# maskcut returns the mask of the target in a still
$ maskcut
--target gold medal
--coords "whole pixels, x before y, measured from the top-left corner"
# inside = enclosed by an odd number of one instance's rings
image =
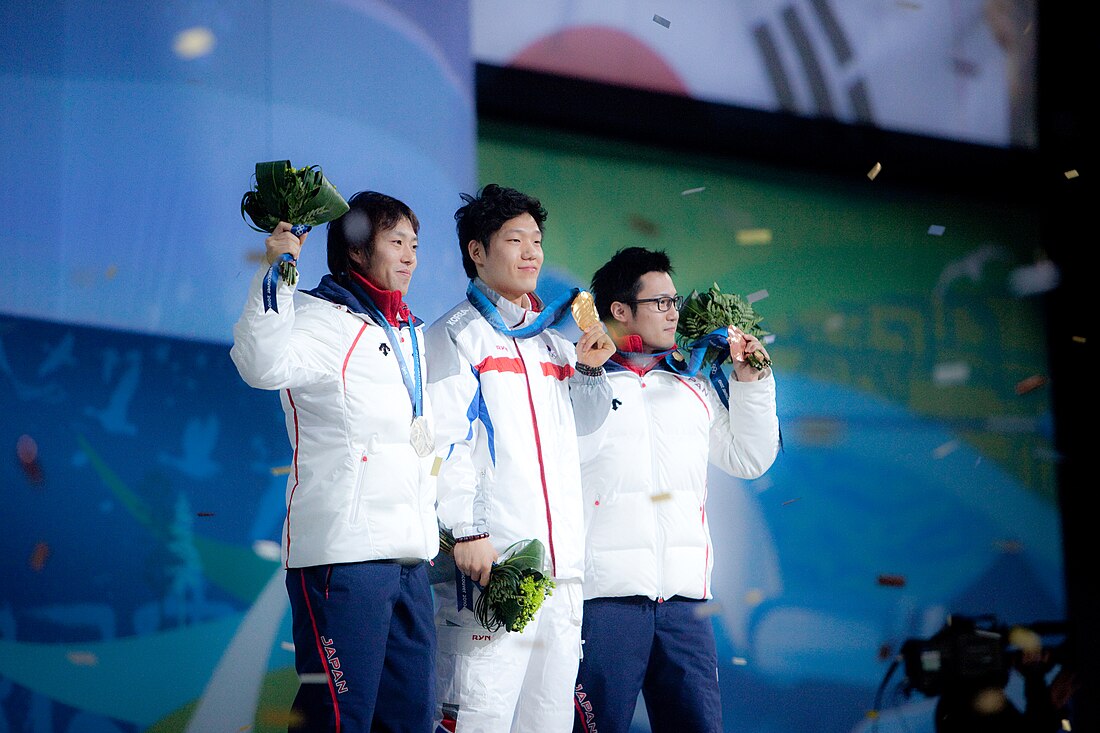
[[[571,305],[571,309],[572,315],[582,332],[587,331],[591,326],[599,324],[600,320],[592,296],[589,292],[581,290],[576,296]]]

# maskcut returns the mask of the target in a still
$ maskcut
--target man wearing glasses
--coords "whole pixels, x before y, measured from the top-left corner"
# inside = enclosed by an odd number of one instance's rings
[[[639,693],[643,695],[653,732],[720,732],[722,728],[716,646],[708,606],[714,554],[705,507],[708,463],[738,478],[758,478],[772,466],[780,445],[774,381],[770,367],[760,370],[749,364],[745,354],[768,355],[758,339],[731,327],[729,341],[732,370],[727,403],[706,377],[686,375],[675,338],[682,296],[676,294],[669,257],[663,252],[633,246],[619,251],[592,277],[591,288],[598,311],[619,349],[604,366],[613,392],[612,409],[599,431],[580,438],[586,538],[582,636],[584,643],[575,694],[575,733],[628,733]]]

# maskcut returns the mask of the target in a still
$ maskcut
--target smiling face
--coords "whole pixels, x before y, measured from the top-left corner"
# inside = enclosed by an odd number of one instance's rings
[[[348,256],[355,269],[379,289],[399,291],[403,296],[407,295],[413,271],[416,269],[418,240],[417,235],[409,219],[402,217],[394,226],[377,231],[373,238],[373,249],[369,256],[360,249],[349,250]]]
[[[632,310],[631,304],[618,301],[611,303],[611,314],[615,321],[615,330],[623,335],[636,334],[641,337],[644,350],[650,353],[670,349],[676,345],[676,329],[679,318],[679,312],[674,306],[665,311],[659,311],[657,302],[653,301],[637,303]],[[670,275],[665,272],[651,271],[639,277],[639,289],[636,297],[638,301],[663,298],[675,298],[676,290]]]
[[[468,243],[469,254],[477,269],[478,275],[488,286],[508,300],[523,307],[528,306],[527,294],[535,291],[540,270],[543,262],[542,233],[535,219],[527,212],[506,221],[498,230],[491,235],[487,249],[475,239]]]

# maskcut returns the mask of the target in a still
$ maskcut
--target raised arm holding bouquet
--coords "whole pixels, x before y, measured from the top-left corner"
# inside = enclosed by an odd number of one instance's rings
[[[738,380],[743,381],[757,379],[756,373],[771,366],[771,360],[766,350],[758,340],[770,334],[760,324],[762,318],[748,301],[737,294],[724,293],[715,282],[704,294],[694,290],[685,300],[680,310],[676,333],[678,344],[689,354],[685,370],[694,373],[701,368],[709,369],[712,380],[723,381],[719,371],[725,361],[731,358]],[[746,334],[754,338],[745,339]]]
[[[348,204],[333,185],[326,179],[319,167],[315,165],[298,168],[292,167],[289,160],[256,163],[253,187],[244,194],[241,203],[242,218],[247,217],[252,220],[251,228],[260,232],[273,233],[280,222],[292,224],[290,232],[298,238],[315,226],[337,219],[349,210]],[[295,285],[298,279],[295,256],[285,252],[272,266],[265,283],[265,309],[278,309],[274,293],[276,269],[286,284]]]

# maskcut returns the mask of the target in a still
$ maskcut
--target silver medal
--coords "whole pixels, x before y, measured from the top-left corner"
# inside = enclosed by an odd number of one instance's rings
[[[423,416],[418,416],[413,419],[410,429],[410,441],[417,454],[422,457],[426,457],[432,454],[434,450],[434,439],[428,426],[427,418]]]

